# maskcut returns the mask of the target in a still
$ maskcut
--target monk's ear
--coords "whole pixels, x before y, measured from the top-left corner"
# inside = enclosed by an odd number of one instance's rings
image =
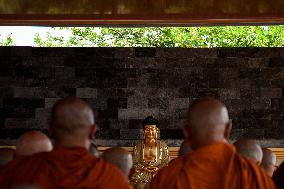
[[[232,127],[232,120],[230,120],[226,125],[224,133],[224,137],[227,139],[229,139]]]
[[[93,139],[95,139],[96,130],[96,126],[97,125],[93,124],[90,129],[90,134],[89,138],[92,140]]]

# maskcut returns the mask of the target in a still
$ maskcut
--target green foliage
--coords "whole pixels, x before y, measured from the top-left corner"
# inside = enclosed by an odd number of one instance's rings
[[[64,37],[62,36],[56,37],[58,36],[52,36],[48,31],[46,39],[44,40],[38,35],[40,34],[35,34],[34,40],[35,44],[36,44],[41,47],[64,47],[69,45],[67,44],[65,40],[64,42]]]
[[[42,39],[39,35],[36,35],[34,40],[36,45],[44,47],[55,47],[59,46],[74,47],[153,47],[174,47],[197,48],[228,47],[283,47],[284,41],[284,26],[225,26],[221,27],[164,27],[128,28],[100,28],[88,27],[52,28],[56,31],[68,31],[72,34],[68,37],[64,36],[54,36],[48,33],[46,38]]]
[[[0,33],[0,46],[14,46],[15,44],[13,41],[12,36],[11,38],[11,34],[8,35],[3,37],[3,35],[2,37]]]

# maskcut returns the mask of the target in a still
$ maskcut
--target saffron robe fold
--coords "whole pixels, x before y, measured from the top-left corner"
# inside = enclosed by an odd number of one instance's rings
[[[151,182],[151,189],[275,189],[274,183],[258,165],[242,157],[236,151],[233,145],[224,143],[213,143],[190,153],[182,157],[173,160],[168,166],[163,168]]]
[[[1,170],[0,177],[0,189],[7,189],[12,186],[25,185],[31,185],[40,187],[42,189],[99,189],[103,188],[112,189],[130,189],[127,179],[119,169],[99,158],[95,157],[84,148],[74,147],[76,148],[55,148],[54,151],[41,153],[28,157],[18,158],[11,162]]]

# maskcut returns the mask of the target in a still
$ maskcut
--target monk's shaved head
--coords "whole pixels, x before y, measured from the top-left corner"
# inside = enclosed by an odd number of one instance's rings
[[[0,148],[0,167],[1,167],[5,165],[11,161],[13,160],[15,154],[15,150],[11,148]]]
[[[58,101],[54,106],[52,110],[52,115],[51,120],[52,126],[56,126],[55,130],[62,133],[75,134],[78,130],[82,130],[89,127],[94,124],[94,118],[92,110],[86,102],[78,98],[74,97],[69,97]]]
[[[74,97],[68,97],[58,101],[54,106],[52,110],[50,129],[51,135],[55,140],[56,145],[60,143],[64,143],[64,146],[83,146],[89,149],[91,143],[90,139],[93,139],[95,132],[95,128],[94,117],[93,112],[89,105],[84,101],[78,98]]]
[[[262,149],[260,145],[254,140],[248,139],[241,139],[237,141],[234,144],[238,153],[239,153],[243,156],[250,160],[254,161],[259,164],[261,163],[263,155]]]
[[[273,153],[270,149],[266,148],[264,148],[262,149],[263,153],[263,158],[261,164],[262,167],[269,176],[272,177],[273,174],[276,168],[277,159],[275,153]]]
[[[19,156],[27,156],[35,154],[41,152],[48,152],[52,150],[52,144],[50,140],[46,135],[39,131],[29,131],[31,132],[27,132],[20,136],[21,137],[17,140],[16,147],[16,155]]]
[[[189,108],[188,117],[188,123],[185,129],[188,133],[187,138],[191,141],[191,145],[194,150],[202,146],[215,142],[226,142],[226,140],[229,135],[231,126],[229,118],[227,109],[223,103],[218,100],[214,98],[206,97],[207,98],[202,98],[193,102]]]
[[[130,152],[122,148],[116,147],[113,148],[110,148],[105,151],[102,156],[105,160],[113,164],[119,168],[126,176],[127,177],[128,177],[131,169],[133,165],[132,156]]]

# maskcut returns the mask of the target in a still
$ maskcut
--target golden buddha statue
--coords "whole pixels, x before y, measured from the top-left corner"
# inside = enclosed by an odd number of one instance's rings
[[[157,129],[158,121],[154,117],[150,116],[143,121],[144,139],[139,141],[137,145],[133,148],[133,164],[134,172],[130,179],[131,184],[133,185],[135,189],[145,189],[149,188],[151,180],[155,175],[159,169],[167,165],[169,161],[168,147],[165,142],[158,140],[158,127]]]

